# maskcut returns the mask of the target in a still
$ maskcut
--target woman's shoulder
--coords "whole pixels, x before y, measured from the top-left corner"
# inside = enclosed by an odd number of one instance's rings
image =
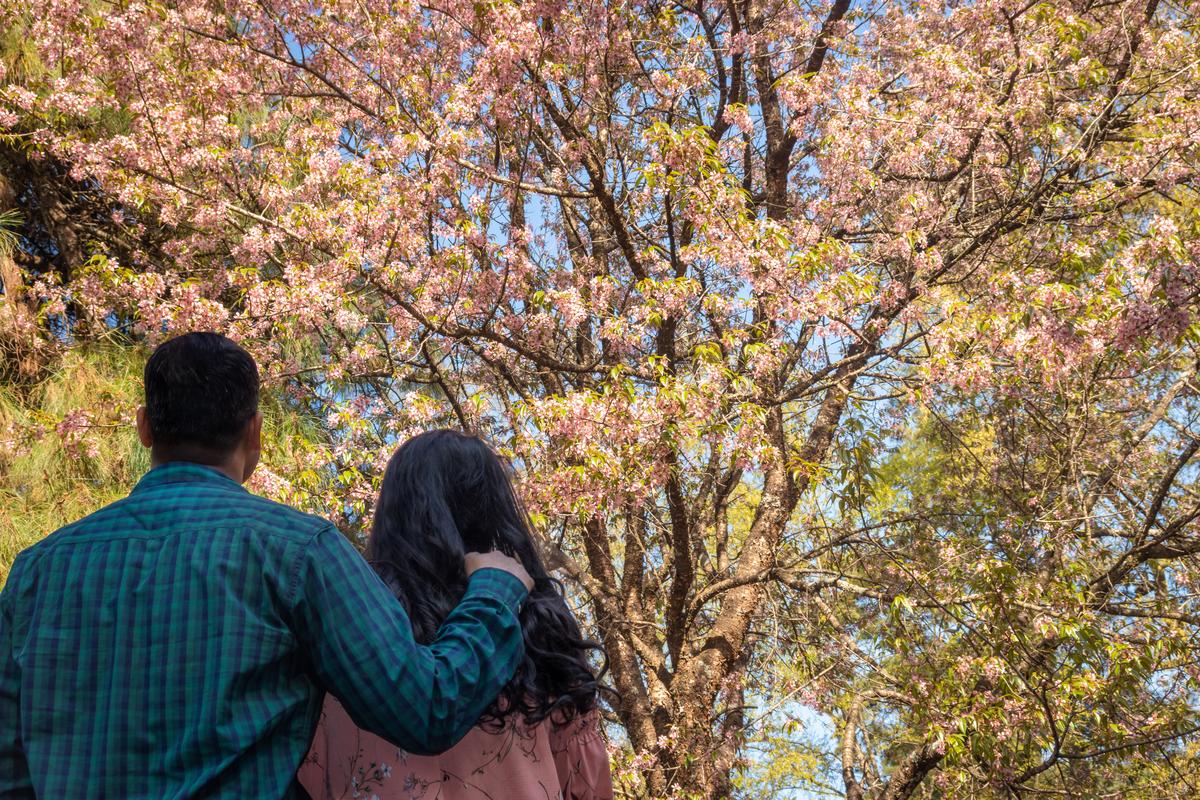
[[[567,720],[561,720],[551,730],[551,747],[554,757],[561,792],[564,797],[591,800],[612,800],[613,790],[607,740],[603,736],[599,711],[594,709]]]
[[[587,711],[568,714],[556,713],[542,723],[549,732],[552,740],[575,738],[602,738],[600,713],[598,709],[594,708]]]

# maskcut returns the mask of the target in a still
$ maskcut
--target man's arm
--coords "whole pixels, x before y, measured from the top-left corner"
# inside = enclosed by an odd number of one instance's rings
[[[35,796],[27,763],[22,747],[20,729],[20,671],[15,661],[13,623],[5,594],[0,593],[0,800],[34,800]]]
[[[312,538],[299,566],[294,597],[296,632],[309,653],[321,682],[341,701],[355,723],[415,754],[436,754],[450,748],[470,730],[512,676],[523,655],[523,639],[517,613],[527,591],[521,579],[499,569],[483,569],[471,575],[465,596],[444,622],[435,641],[425,647],[414,642],[410,621],[396,598],[341,534],[331,527]]]

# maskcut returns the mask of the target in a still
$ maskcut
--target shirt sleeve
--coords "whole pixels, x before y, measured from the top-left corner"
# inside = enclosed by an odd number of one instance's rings
[[[613,800],[613,790],[610,763],[606,743],[599,729],[599,715],[594,711],[563,726],[555,726],[551,723],[551,747],[560,784],[561,796],[566,800]]]
[[[341,702],[356,724],[417,755],[434,755],[449,749],[475,725],[480,714],[490,705],[514,673],[523,655],[523,638],[517,613],[527,591],[518,578],[500,570],[485,569],[472,574],[462,601],[445,620],[432,644],[425,646],[414,642],[410,621],[399,602],[345,538],[332,527],[315,535],[299,563],[294,599],[296,634],[310,655],[319,679]]]
[[[5,596],[0,592],[0,720],[6,720],[0,727],[0,800],[34,800],[35,796],[26,758],[23,751],[20,730],[20,671],[15,659],[14,644],[13,619]]]

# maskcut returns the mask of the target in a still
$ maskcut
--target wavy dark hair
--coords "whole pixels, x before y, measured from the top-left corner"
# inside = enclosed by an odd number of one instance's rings
[[[481,438],[451,430],[434,430],[411,438],[396,451],[385,470],[366,557],[408,611],[417,642],[431,643],[443,621],[466,592],[465,552],[499,550],[519,559],[535,584],[520,613],[525,655],[515,674],[480,721],[495,728],[517,713],[530,725],[551,717],[559,724],[594,709],[604,669],[594,670],[588,656],[602,648],[582,636],[578,623],[565,602],[562,584],[548,575],[534,544],[528,517],[514,491],[503,461]]]

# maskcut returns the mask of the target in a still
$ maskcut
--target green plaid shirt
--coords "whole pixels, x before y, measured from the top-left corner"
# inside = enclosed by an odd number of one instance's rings
[[[517,612],[526,592],[518,579],[495,569],[473,574],[466,595],[428,648],[415,643],[404,609],[331,523],[255,496],[214,469],[175,462],[151,470],[128,497],[46,538],[17,557],[0,598],[0,798],[281,798],[304,797],[293,776],[309,745],[326,688],[339,698],[358,724],[417,754],[441,752],[466,734],[516,669],[523,647]]]

